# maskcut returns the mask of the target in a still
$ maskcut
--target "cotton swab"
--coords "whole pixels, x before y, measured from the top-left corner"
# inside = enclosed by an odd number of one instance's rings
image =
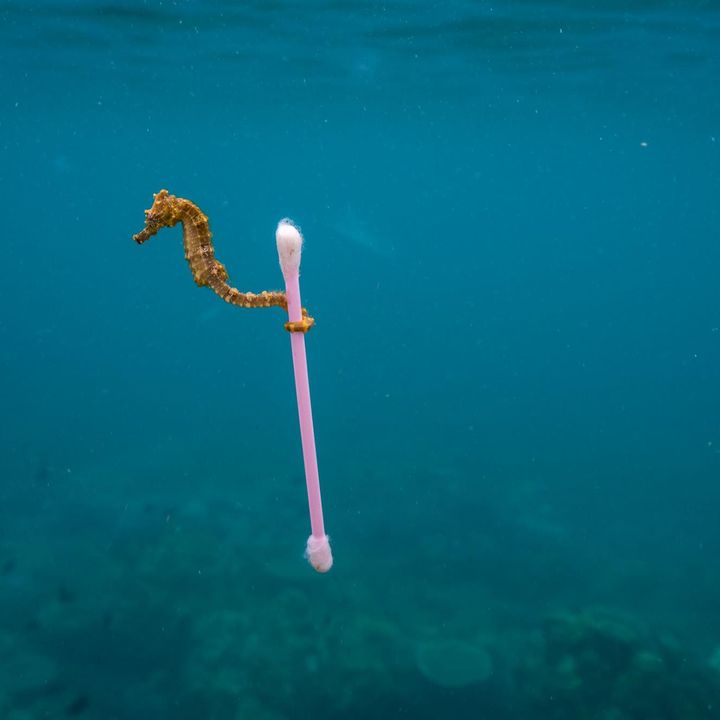
[[[324,530],[322,507],[310,395],[304,332],[296,331],[291,333],[291,344],[305,473],[311,525],[311,534],[307,541],[305,556],[316,571],[323,573],[329,571],[333,563],[329,539]],[[303,238],[298,228],[289,219],[282,219],[278,225],[276,232],[276,241],[281,269],[285,280],[289,325],[301,324],[303,320],[299,283],[299,270]]]

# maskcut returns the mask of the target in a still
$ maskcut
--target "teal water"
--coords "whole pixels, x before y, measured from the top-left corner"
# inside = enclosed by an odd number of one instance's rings
[[[691,720],[720,714],[720,285],[720,7],[715,2],[349,2],[0,2],[0,188],[2,207],[0,354],[0,719],[79,718],[90,720],[289,720],[295,718],[475,718],[507,720]],[[303,300],[317,321],[307,340],[323,498],[336,563],[329,575],[316,575],[301,556],[309,530],[289,346],[282,311],[234,309],[194,284],[183,255],[180,229],[165,230],[141,248],[130,239],[160,188],[194,200],[210,218],[218,257],[240,290],[281,289],[273,232],[278,219],[289,215],[304,228]]]

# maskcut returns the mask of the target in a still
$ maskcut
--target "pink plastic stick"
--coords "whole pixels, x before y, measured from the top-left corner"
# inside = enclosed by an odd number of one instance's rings
[[[322,506],[311,405],[304,332],[291,332],[291,344],[304,464],[311,525],[311,534],[307,541],[306,556],[313,568],[319,572],[327,572],[332,567],[333,561],[329,540],[324,529]],[[282,220],[279,224],[276,233],[276,238],[281,267],[285,281],[288,304],[288,314],[290,322],[298,322],[302,320],[302,310],[299,283],[299,268],[301,255],[302,237],[297,227],[288,220]]]

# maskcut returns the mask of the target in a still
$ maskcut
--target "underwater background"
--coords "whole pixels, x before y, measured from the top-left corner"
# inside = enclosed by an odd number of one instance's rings
[[[0,185],[2,212],[0,351],[0,718],[279,720],[365,717],[616,720],[716,718],[720,707],[720,5],[709,1],[411,2],[407,1],[77,2],[0,3]],[[328,575],[316,575],[302,556],[309,528],[289,344],[282,310],[239,310],[194,284],[183,254],[180,228],[162,231],[142,248],[131,240],[161,187],[197,203],[210,219],[217,255],[240,290],[282,289],[273,232],[280,217],[291,216],[304,231],[303,300],[316,321],[307,346],[326,526],[332,538],[336,564]]]

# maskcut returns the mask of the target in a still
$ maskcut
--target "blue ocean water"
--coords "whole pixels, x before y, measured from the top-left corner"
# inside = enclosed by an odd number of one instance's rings
[[[91,720],[220,720],[365,717],[631,720],[715,718],[720,712],[720,244],[720,5],[708,0],[446,2],[319,0],[231,2],[0,2],[0,177],[3,254],[0,282],[0,719],[79,718]],[[334,544],[335,568],[317,576],[301,556],[309,529],[289,344],[281,310],[241,310],[196,287],[183,256],[180,228],[164,230],[140,248],[131,239],[160,188],[194,201],[210,218],[217,255],[240,290],[282,289],[273,234],[278,219],[290,215],[303,229],[302,299],[316,320],[307,344],[326,526]]]

